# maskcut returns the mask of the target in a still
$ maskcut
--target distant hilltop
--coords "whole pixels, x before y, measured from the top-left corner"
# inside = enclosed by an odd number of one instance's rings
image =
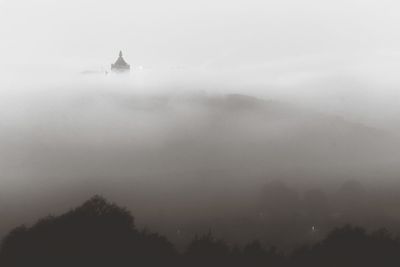
[[[130,70],[130,65],[124,60],[123,56],[122,51],[119,52],[119,56],[118,58],[114,64],[111,64],[111,70],[112,72],[121,73],[129,72]]]

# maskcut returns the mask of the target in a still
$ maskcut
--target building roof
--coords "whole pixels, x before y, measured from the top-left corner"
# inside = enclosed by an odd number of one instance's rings
[[[128,70],[130,69],[130,65],[124,60],[122,53],[122,51],[120,51],[119,54],[119,56],[115,63],[111,65],[111,69],[120,70]]]

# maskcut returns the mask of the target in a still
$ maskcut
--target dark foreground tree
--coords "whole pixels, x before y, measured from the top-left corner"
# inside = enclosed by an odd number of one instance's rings
[[[210,233],[209,233],[200,237],[196,237],[188,246],[185,252],[184,257],[184,265],[187,266],[199,267],[208,266],[212,267],[223,266],[229,266],[230,260],[231,259],[230,250],[227,244],[222,240],[217,239]]]
[[[331,231],[326,238],[316,244],[298,249],[293,253],[284,256],[274,248],[266,249],[260,242],[256,241],[246,245],[243,249],[230,247],[223,240],[217,239],[210,233],[196,238],[190,243],[183,254],[177,254],[170,242],[165,238],[157,234],[144,231],[138,231],[135,227],[133,218],[127,210],[96,196],[79,207],[59,216],[50,216],[41,220],[30,227],[21,226],[16,228],[7,235],[2,242],[0,253],[0,267],[104,267],[108,266],[117,267],[166,267],[170,266],[187,267],[305,267],[374,267],[378,266],[393,267],[400,267],[400,241],[385,230],[381,230],[370,233],[361,228],[348,225]]]
[[[400,244],[398,239],[394,238],[385,230],[381,230],[371,233],[367,233],[363,228],[347,225],[340,228],[334,229],[324,240],[310,248],[302,248],[292,255],[291,266],[300,266],[315,267],[319,266],[334,267],[338,266],[345,267],[357,266],[368,267],[382,266],[389,267],[400,266]]]
[[[271,266],[278,267],[283,266],[285,261],[284,256],[279,253],[275,247],[272,247],[266,250],[259,241],[255,241],[246,245],[243,249],[238,261],[235,261],[237,266],[259,267],[266,266]]]
[[[3,240],[0,255],[0,266],[8,267],[49,266],[56,267],[71,266],[94,266],[98,267],[107,266],[165,266],[166,262],[173,263],[175,256],[174,248],[166,239],[156,234],[140,232],[135,229],[134,220],[130,213],[125,209],[108,202],[101,197],[95,196],[79,207],[57,217],[51,216],[41,220],[31,227],[19,227],[10,232]]]

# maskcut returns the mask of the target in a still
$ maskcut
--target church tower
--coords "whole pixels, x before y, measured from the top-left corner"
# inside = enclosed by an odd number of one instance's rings
[[[111,64],[111,71],[119,73],[125,72],[129,72],[130,70],[130,66],[123,58],[122,51],[119,52],[119,56],[118,58],[114,64]]]

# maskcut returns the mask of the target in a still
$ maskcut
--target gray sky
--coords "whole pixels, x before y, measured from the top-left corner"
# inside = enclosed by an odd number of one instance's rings
[[[57,84],[72,83],[69,76],[59,80],[54,72],[50,75],[42,70],[62,70],[59,74],[71,73],[75,74],[85,70],[107,70],[116,57],[120,49],[124,51],[125,58],[134,68],[133,82],[136,87],[135,92],[151,90],[141,85],[156,85],[161,87],[172,82],[184,84],[189,81],[198,90],[217,83],[230,91],[275,98],[283,97],[284,101],[300,102],[346,116],[352,113],[352,117],[377,124],[387,120],[397,120],[400,79],[398,72],[400,68],[400,18],[398,14],[400,4],[393,0],[302,0],[257,1],[253,0],[206,0],[198,1],[168,0],[125,1],[85,0],[0,0],[0,69],[4,73],[0,78],[0,93],[4,96],[16,91],[17,83],[27,90],[26,83],[40,87],[52,80]],[[139,66],[150,72],[137,72]],[[25,75],[23,79],[18,75],[22,70]]]
[[[256,66],[273,62],[289,62],[299,60],[303,63],[318,61],[318,67],[332,64],[332,60],[343,59],[339,64],[345,66],[366,58],[372,57],[379,61],[388,56],[400,60],[400,19],[398,15],[400,4],[393,0],[337,0],[333,1],[303,0],[256,1],[252,0],[211,0],[193,1],[171,0],[167,1],[153,0],[140,1],[68,0],[0,0],[0,56],[2,64],[14,63],[18,65],[53,64],[81,68],[100,66],[106,67],[116,56],[119,49],[123,50],[132,65],[155,66],[233,67]]]

